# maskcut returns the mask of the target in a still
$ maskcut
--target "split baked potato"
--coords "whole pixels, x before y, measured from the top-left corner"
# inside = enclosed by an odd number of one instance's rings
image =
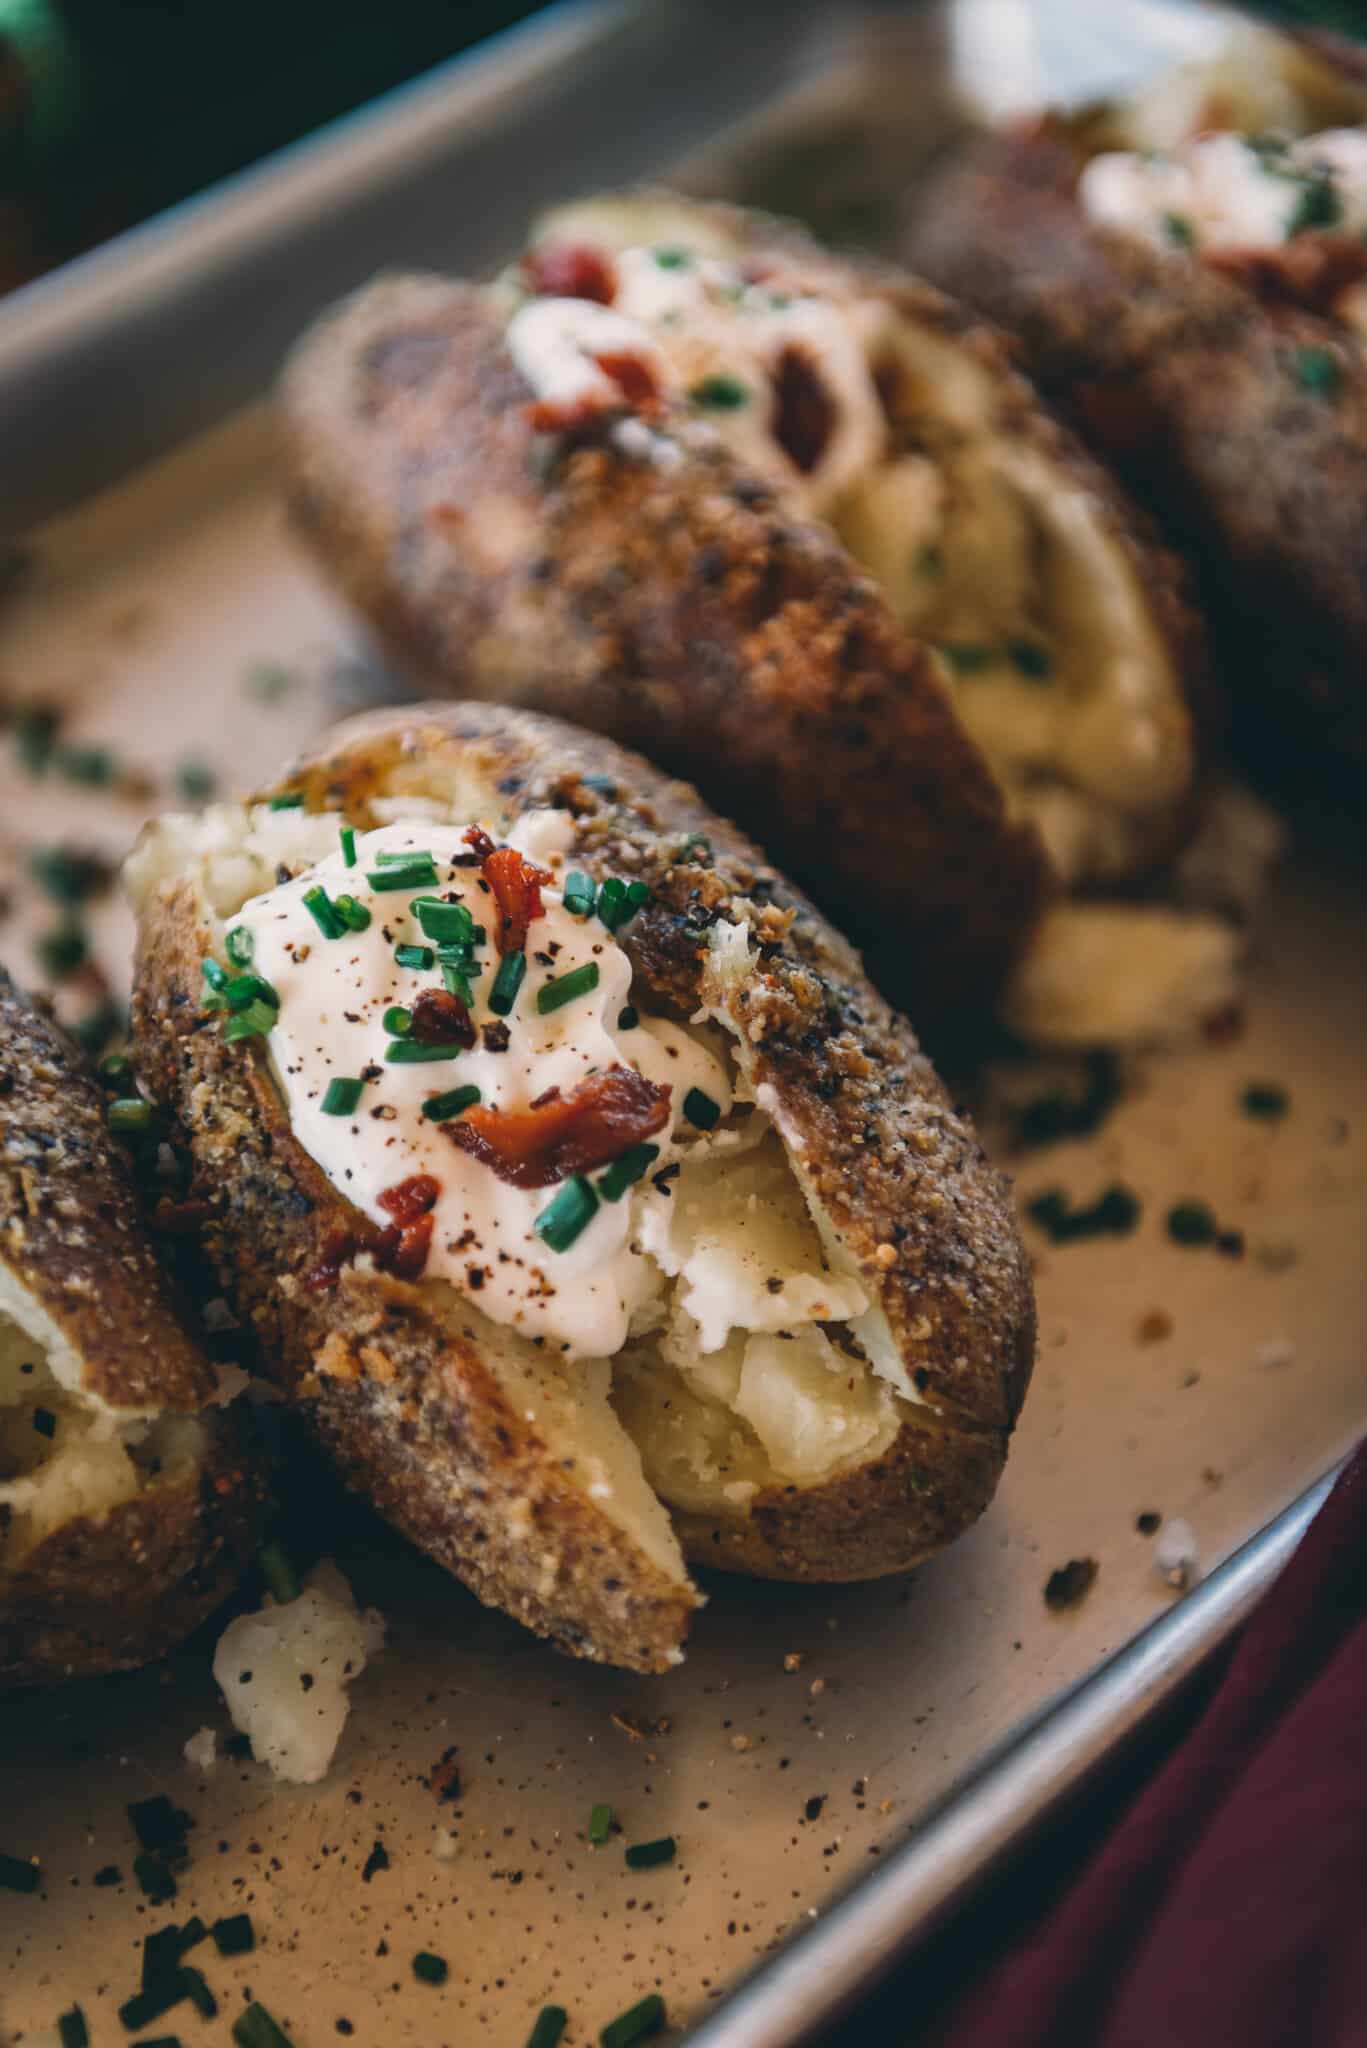
[[[142,1225],[127,1160],[107,1133],[105,1099],[71,1042],[0,973],[0,1601],[0,1686],[55,1681],[136,1666],[166,1651],[228,1595],[252,1547],[261,1501],[234,1426],[214,1402],[216,1375],[180,1323]]]
[[[133,1027],[144,1081],[181,1123],[208,1216],[207,1245],[271,1369],[348,1476],[394,1524],[491,1602],[572,1653],[647,1671],[675,1664],[698,1595],[684,1559],[787,1580],[852,1580],[908,1568],[957,1536],[991,1499],[1032,1364],[1031,1287],[1007,1192],[902,1020],[872,991],[851,948],[736,830],[636,756],[556,721],[504,707],[443,703],[352,720],[264,798],[149,825],[126,873],[140,921]]]
[[[1200,810],[1204,645],[1177,566],[1082,447],[1043,410],[996,335],[924,283],[833,256],[769,219],[653,194],[584,201],[542,221],[520,267],[489,289],[429,276],[383,278],[325,317],[297,348],[281,386],[293,498],[302,532],[387,644],[430,688],[553,710],[645,751],[745,823],[864,950],[876,978],[924,1027],[990,1001],[1042,918],[1066,930],[1068,892],[1130,890],[1181,845]]]
[[[920,194],[905,246],[909,262],[1018,335],[1024,364],[1190,557],[1209,612],[1232,710],[1267,757],[1270,736],[1284,765],[1288,738],[1315,761],[1361,765],[1367,742],[1367,241],[1367,54],[1319,51],[1266,30],[1244,30],[1216,61],[1166,75],[1130,102],[1087,107],[974,143]]]

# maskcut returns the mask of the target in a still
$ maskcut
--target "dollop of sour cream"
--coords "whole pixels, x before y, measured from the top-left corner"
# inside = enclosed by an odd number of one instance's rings
[[[272,983],[281,1005],[265,1046],[296,1136],[338,1189],[381,1228],[393,1221],[380,1196],[415,1175],[430,1175],[439,1185],[425,1277],[447,1281],[489,1317],[574,1356],[611,1357],[625,1344],[632,1318],[664,1283],[660,1268],[640,1246],[642,1211],[670,1201],[667,1167],[708,1140],[683,1114],[689,1090],[701,1090],[725,1117],[734,1100],[727,1064],[698,1037],[663,1017],[632,1021],[628,956],[596,915],[572,914],[563,903],[562,872],[572,825],[563,813],[534,810],[501,839],[553,875],[527,935],[526,975],[509,1016],[497,1017],[488,1004],[499,965],[496,908],[459,824],[409,818],[356,837],[354,866],[341,848],[247,902],[228,925],[250,934],[253,969]],[[466,1085],[478,1086],[482,1105],[522,1112],[552,1087],[567,1094],[590,1076],[615,1066],[627,1066],[671,1090],[668,1123],[650,1139],[661,1149],[649,1176],[616,1201],[603,1200],[566,1251],[554,1251],[535,1233],[536,1220],[558,1188],[519,1189],[453,1142],[445,1125],[423,1114],[428,1099]],[[463,903],[486,933],[471,980],[476,1045],[445,1060],[411,1064],[390,1062],[386,1012],[442,985],[435,967],[399,965],[397,947],[429,945],[412,905],[422,894]],[[311,915],[304,896],[319,885],[333,898],[347,893],[372,914],[368,928],[329,940]],[[437,888],[380,891],[367,878],[384,871],[380,856],[429,852],[438,876]],[[542,1015],[537,996],[548,983],[591,963],[597,970],[597,986]],[[324,1107],[330,1081],[364,1080],[358,1103],[348,1115],[328,1114]]]
[[[1170,152],[1122,151],[1100,153],[1084,168],[1079,185],[1079,201],[1090,218],[1169,249],[1255,249],[1280,245],[1308,227],[1354,238],[1367,232],[1367,128],[1343,128],[1289,141],[1274,137],[1252,139],[1226,132],[1194,136]]]
[[[784,487],[797,507],[821,517],[886,456],[888,427],[871,366],[887,320],[876,303],[820,295],[779,271],[754,281],[736,264],[673,243],[628,248],[613,255],[614,295],[611,307],[578,297],[531,298],[512,316],[506,336],[511,357],[538,399],[568,408],[622,406],[624,391],[601,364],[628,355],[641,363],[658,392],[691,404],[739,457]],[[818,388],[825,422],[816,447],[796,457],[782,441],[782,379],[796,359]]]

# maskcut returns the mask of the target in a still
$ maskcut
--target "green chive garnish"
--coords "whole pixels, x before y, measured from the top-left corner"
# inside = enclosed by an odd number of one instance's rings
[[[423,897],[416,899],[410,907],[416,916],[425,935],[434,941],[455,942],[469,942],[473,929],[473,916],[463,903],[446,903],[439,899]]]
[[[597,1191],[603,1200],[615,1202],[633,1185],[643,1177],[660,1153],[660,1147],[648,1142],[631,1147],[612,1162],[596,1183]]]
[[[116,764],[115,757],[109,749],[95,746],[73,747],[60,748],[57,758],[59,768],[69,779],[91,787],[107,786],[114,779]]]
[[[726,374],[714,374],[705,377],[690,388],[688,396],[696,405],[715,410],[735,410],[744,406],[750,398],[749,387],[740,380]]]
[[[526,972],[526,960],[523,952],[509,952],[501,961],[489,998],[489,1007],[496,1016],[505,1017],[511,1013]]]
[[[411,1010],[403,1006],[394,1005],[385,1010],[382,1020],[384,1030],[393,1037],[406,1038],[411,1032],[413,1019]]]
[[[48,896],[61,905],[72,906],[100,893],[109,879],[108,872],[97,857],[74,852],[61,844],[37,849],[29,855],[28,867],[35,881]]]
[[[84,964],[88,954],[88,943],[84,932],[76,924],[68,924],[37,938],[34,950],[44,970],[55,980],[65,980]]]
[[[282,664],[269,661],[257,661],[250,665],[243,678],[244,689],[263,704],[277,702],[293,688],[295,680],[293,673]]]
[[[697,1088],[691,1088],[684,1097],[683,1110],[685,1118],[699,1130],[708,1131],[716,1125],[721,1114],[720,1106],[703,1091]]]
[[[188,1972],[178,1971],[128,1999],[118,2010],[118,2018],[129,2032],[139,2031],[190,1996],[190,1986],[186,1979]]]
[[[294,2045],[265,2008],[257,2002],[246,2008],[233,2023],[232,2034],[236,2048],[294,2048]]]
[[[429,1063],[455,1059],[468,1048],[455,1044],[423,1044],[408,1039],[396,1038],[391,1040],[386,1049],[385,1058],[388,1063],[403,1064]]]
[[[994,648],[974,643],[939,643],[937,649],[940,654],[957,673],[965,674],[978,672],[992,665],[997,658]]]
[[[232,929],[227,935],[225,949],[229,961],[238,968],[250,967],[254,953],[254,936],[248,928],[238,926]]]
[[[665,2006],[660,1994],[651,1993],[608,2024],[600,2034],[601,2048],[632,2048],[632,2044],[658,2033],[665,2024]]]
[[[253,972],[243,972],[232,978],[223,992],[230,1011],[239,1012],[245,1009],[254,1001],[260,1001],[279,1011],[281,999],[272,984],[262,976]]]
[[[1049,651],[1035,642],[1026,640],[1014,640],[1008,643],[1008,652],[1013,663],[1022,674],[1032,680],[1044,680],[1051,676],[1053,669],[1053,660]]]
[[[591,878],[579,871],[573,871],[567,876],[563,890],[563,906],[571,915],[587,917],[592,914],[596,899],[596,887]]]
[[[18,1893],[28,1894],[36,1892],[40,1884],[41,1870],[38,1864],[0,1852],[0,1888]]]
[[[449,1974],[449,1965],[445,1959],[429,1951],[419,1951],[413,1956],[412,1967],[414,1977],[419,1981],[427,1984],[438,1985],[445,1983]]]
[[[224,1958],[252,1952],[255,1947],[254,1927],[249,1915],[244,1912],[217,1920],[210,1929],[217,1951]]]
[[[615,877],[609,877],[601,886],[598,896],[598,917],[607,930],[614,933],[633,918],[649,897],[649,889],[643,882],[637,881],[627,884]]]
[[[1287,1090],[1275,1082],[1252,1082],[1243,1090],[1240,1100],[1243,1111],[1250,1116],[1269,1120],[1279,1118],[1287,1112],[1290,1099]]]
[[[52,1439],[55,1435],[57,1423],[56,1415],[50,1410],[44,1407],[35,1407],[32,1413],[32,1425],[36,1432],[48,1439]]]
[[[335,940],[345,937],[348,926],[322,885],[315,884],[304,892],[302,900],[304,906],[326,939]]]
[[[614,1811],[611,1805],[606,1803],[600,1803],[593,1806],[588,1827],[588,1838],[591,1843],[598,1845],[606,1843],[609,1838],[614,1818]]]
[[[1296,382],[1302,390],[1317,396],[1330,397],[1337,391],[1342,377],[1342,370],[1338,359],[1329,349],[1321,347],[1303,347],[1296,350],[1293,357],[1293,374]]]
[[[57,2026],[60,2048],[89,2048],[89,2031],[82,2009],[78,2005],[58,2017]]]
[[[691,267],[692,259],[691,253],[687,249],[674,246],[658,246],[652,252],[656,265],[665,270],[680,269]]]
[[[339,830],[340,843],[345,865],[349,868],[354,867],[357,862],[355,829],[344,824]]]
[[[417,848],[379,850],[375,856],[377,866],[386,867],[399,867],[408,865],[416,861],[431,861],[433,857],[430,850]]]
[[[1176,1204],[1169,1210],[1166,1221],[1168,1235],[1176,1242],[1185,1246],[1197,1246],[1212,1243],[1217,1233],[1216,1219],[1209,1205],[1199,1200],[1186,1200]]]
[[[335,1077],[329,1081],[321,1105],[321,1113],[332,1116],[349,1116],[354,1112],[362,1095],[364,1083],[360,1078]]]
[[[449,961],[441,962],[440,974],[445,990],[455,995],[469,1008],[473,1005],[473,992],[468,974],[475,971],[472,961],[469,971]]]
[[[111,1088],[126,1093],[133,1078],[133,1064],[126,1053],[112,1053],[101,1060],[97,1070],[102,1081]]]
[[[541,2011],[528,2038],[527,2048],[557,2048],[568,2021],[568,2015],[565,2009],[555,2005],[546,2005]]]
[[[1162,227],[1168,243],[1174,248],[1191,249],[1195,243],[1195,234],[1190,220],[1179,214],[1169,211],[1162,214]]]
[[[225,1026],[224,1037],[227,1042],[235,1042],[254,1036],[267,1034],[274,1028],[279,1016],[279,1008],[259,999],[250,1003],[242,1010],[229,1018]]]
[[[475,1084],[466,1084],[426,1098],[422,1105],[422,1116],[433,1122],[443,1122],[460,1114],[481,1101],[481,1089]]]
[[[926,578],[936,578],[944,572],[944,556],[943,549],[935,543],[923,543],[917,548],[914,559],[914,567],[917,574]]]
[[[187,758],[180,763],[176,772],[176,780],[181,793],[189,802],[201,802],[212,796],[216,786],[216,778],[213,770],[205,763],[197,759]]]
[[[559,1253],[567,1251],[591,1220],[598,1206],[598,1198],[589,1182],[581,1176],[576,1176],[565,1183],[553,1199],[534,1221],[534,1232],[551,1250]]]
[[[134,1876],[145,1896],[154,1904],[164,1904],[176,1896],[177,1888],[176,1881],[166,1863],[156,1854],[145,1852],[135,1857],[133,1864]]]
[[[403,967],[421,971],[428,971],[434,966],[436,957],[432,948],[416,944],[402,943],[395,947],[394,957],[396,964]]]
[[[341,917],[348,930],[354,933],[368,929],[372,921],[372,916],[369,908],[362,904],[352,894],[342,893],[336,897],[334,907],[337,915]]]
[[[561,976],[545,981],[537,992],[536,1005],[538,1014],[547,1015],[597,988],[599,980],[599,969],[597,961],[589,961]]]
[[[299,1579],[287,1555],[278,1543],[272,1541],[262,1545],[258,1555],[258,1561],[270,1591],[279,1605],[290,1604],[300,1596],[301,1590]]]
[[[271,797],[268,802],[268,809],[272,811],[281,811],[302,808],[304,799],[302,793],[290,792]]]
[[[228,986],[229,974],[217,960],[207,956],[201,963],[201,972],[204,980],[214,991],[222,991]]]
[[[152,1128],[153,1110],[151,1103],[142,1098],[130,1096],[115,1099],[108,1106],[106,1114],[107,1127],[113,1135],[145,1135]]]
[[[179,1974],[185,1993],[190,1999],[200,2016],[207,2019],[216,2018],[218,2011],[218,2003],[199,1969],[189,1965],[182,1965]]]
[[[617,1028],[622,1031],[632,1030],[638,1027],[640,1021],[638,1012],[634,1006],[628,1005],[619,1010],[617,1021]]]
[[[669,1836],[630,1846],[625,1851],[626,1866],[633,1869],[644,1869],[656,1867],[672,1861],[676,1853],[676,1842],[674,1837]]]
[[[383,855],[377,856],[377,867],[368,873],[368,881],[377,892],[393,892],[435,886],[439,880],[430,854],[423,853],[405,857],[404,865],[386,862]]]

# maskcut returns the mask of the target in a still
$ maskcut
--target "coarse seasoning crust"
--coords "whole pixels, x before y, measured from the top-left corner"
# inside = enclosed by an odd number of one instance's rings
[[[1024,365],[1189,555],[1209,611],[1235,711],[1271,713],[1284,731],[1326,761],[1367,755],[1367,705],[1362,688],[1367,628],[1367,350],[1346,328],[1313,312],[1266,304],[1240,284],[1186,255],[1166,253],[1088,220],[1074,196],[1081,155],[1062,135],[1046,133],[976,143],[924,196],[907,243],[908,260],[1017,334]],[[1323,372],[1320,388],[1303,372],[1307,349]]]
[[[0,973],[0,1259],[12,1283],[40,1307],[82,1365],[82,1390],[116,1410],[190,1416],[203,1409],[215,1390],[214,1373],[177,1318],[167,1283],[143,1229],[126,1160],[106,1132],[104,1098],[76,1047]],[[51,1681],[138,1666],[170,1648],[227,1597],[249,1554],[261,1516],[261,1476],[252,1470],[236,1426],[217,1413],[205,1424],[198,1454],[145,1477],[136,1495],[101,1513],[76,1513],[19,1555],[6,1558],[7,1511],[0,1508],[0,1686]]]
[[[441,798],[462,814],[516,816],[547,805],[569,810],[577,830],[566,860],[598,880],[612,872],[648,883],[652,899],[619,937],[633,965],[633,1002],[685,1018],[705,1000],[727,1003],[748,1077],[883,1310],[925,1402],[901,1405],[902,1427],[882,1458],[811,1488],[773,1487],[723,1527],[687,1515],[674,1518],[689,1555],[779,1577],[856,1578],[907,1566],[956,1535],[990,1499],[1031,1368],[1035,1326],[1028,1274],[1004,1181],[990,1168],[906,1026],[870,988],[855,952],[747,841],[683,786],[608,742],[531,714],[487,705],[444,704],[350,721],[287,781],[311,809],[328,808],[366,830],[372,797]],[[566,1472],[549,1465],[534,1424],[512,1409],[482,1354],[489,1326],[441,1282],[406,1283],[353,1263],[330,1290],[304,1284],[330,1234],[356,1217],[293,1138],[259,1048],[229,1043],[198,1007],[199,963],[212,933],[190,885],[169,883],[143,912],[133,1024],[145,1079],[183,1121],[195,1160],[197,1193],[212,1205],[207,1241],[283,1384],[302,1398],[339,1463],[396,1524],[491,1600],[574,1653],[652,1670],[674,1661],[697,1593],[626,1541]],[[729,997],[720,992],[706,934],[722,919],[747,923],[758,964]]]

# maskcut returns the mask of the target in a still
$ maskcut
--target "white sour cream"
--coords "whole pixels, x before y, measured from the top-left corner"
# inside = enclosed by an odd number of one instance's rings
[[[621,407],[624,393],[599,366],[603,356],[627,352],[645,363],[663,394],[690,402],[741,459],[782,486],[803,510],[820,517],[883,459],[887,448],[886,420],[870,366],[884,327],[878,307],[820,297],[777,274],[751,283],[736,266],[673,243],[626,249],[612,257],[618,287],[611,308],[569,297],[528,300],[513,316],[506,336],[513,361],[538,398],[563,406]],[[776,438],[781,367],[790,350],[798,354],[817,380],[830,408],[830,429],[811,468],[800,468]]]
[[[1085,167],[1079,183],[1079,199],[1088,217],[1168,249],[1252,249],[1281,245],[1307,224],[1355,238],[1367,231],[1367,128],[1329,130],[1280,145],[1255,147],[1238,134],[1220,133],[1194,137],[1169,153],[1106,151]],[[1306,219],[1307,192],[1317,185],[1327,190],[1329,219]]]
[[[567,1251],[551,1252],[533,1228],[559,1188],[518,1189],[460,1147],[422,1111],[427,1098],[467,1084],[479,1086],[483,1105],[522,1111],[552,1086],[567,1094],[590,1075],[620,1064],[671,1088],[669,1123],[650,1140],[662,1148],[653,1175],[705,1141],[683,1119],[684,1098],[696,1087],[728,1113],[733,1095],[725,1063],[695,1037],[662,1018],[623,1029],[618,1019],[630,1000],[631,970],[626,954],[597,918],[569,914],[559,886],[570,822],[559,812],[526,814],[505,840],[557,877],[542,893],[544,912],[528,930],[526,975],[510,1017],[498,1020],[488,1006],[499,959],[495,938],[497,911],[470,859],[463,826],[412,817],[356,838],[356,865],[348,868],[340,847],[299,875],[251,898],[228,924],[251,933],[254,970],[269,979],[280,998],[279,1018],[265,1043],[295,1134],[337,1188],[381,1228],[392,1222],[379,1197],[411,1176],[428,1173],[440,1184],[425,1277],[446,1280],[492,1318],[576,1356],[611,1357],[625,1344],[631,1318],[664,1284],[660,1268],[636,1243],[642,1210],[671,1200],[649,1177],[616,1203],[604,1201]],[[409,904],[422,893],[460,899],[488,934],[472,984],[477,1045],[449,1060],[416,1064],[389,1063],[385,1012],[441,985],[438,971],[397,965],[397,944],[429,944]],[[303,900],[313,886],[352,895],[372,913],[369,929],[337,939],[324,938]],[[366,877],[380,871],[379,854],[429,850],[438,874],[438,888],[377,891]],[[536,1007],[540,988],[588,962],[598,966],[597,988],[542,1016]],[[329,1116],[322,1107],[331,1080],[368,1077],[354,1113]],[[507,1023],[507,1050],[489,1049],[482,1027]]]

